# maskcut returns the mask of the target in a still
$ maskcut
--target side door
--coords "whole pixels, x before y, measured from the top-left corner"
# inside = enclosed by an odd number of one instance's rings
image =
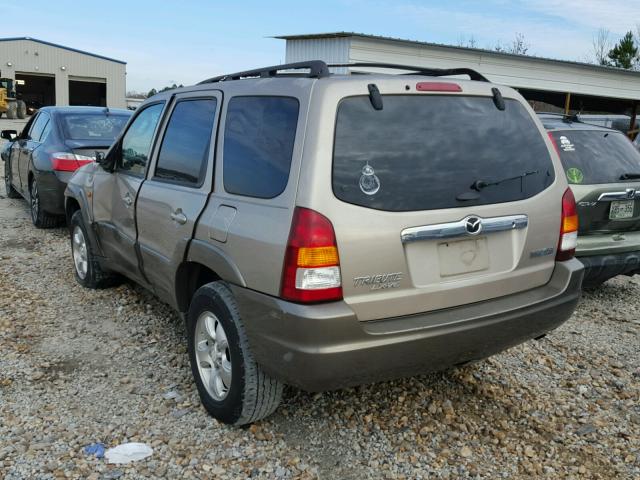
[[[11,177],[11,182],[15,188],[21,192],[25,197],[27,193],[22,188],[20,180],[20,176],[19,161],[22,148],[26,146],[29,133],[37,117],[38,116],[33,116],[25,126],[17,139],[15,139],[11,147],[9,158],[10,165],[9,166]]]
[[[188,245],[193,235],[196,223],[208,200],[213,182],[215,135],[222,98],[221,91],[205,92],[200,91],[176,96],[161,136],[162,140],[150,175],[141,188],[136,207],[139,246],[144,272],[158,295],[172,305],[176,270],[183,260]]]
[[[28,179],[29,167],[33,153],[41,144],[40,142],[42,134],[50,121],[50,115],[46,112],[39,112],[29,131],[28,136],[20,144],[20,150],[18,168],[22,190],[25,192],[29,191]]]
[[[135,204],[140,187],[144,181],[148,163],[153,151],[155,134],[165,105],[163,101],[147,106],[136,115],[121,138],[108,154],[114,155],[113,172],[100,171],[94,176],[93,197],[93,210],[95,227],[98,231],[102,252],[108,259],[109,267],[140,283],[147,283],[141,274],[136,244],[137,233],[135,219]]]

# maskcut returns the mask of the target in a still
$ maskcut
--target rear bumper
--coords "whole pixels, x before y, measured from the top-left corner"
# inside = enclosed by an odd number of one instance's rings
[[[583,265],[575,259],[557,264],[550,282],[542,287],[492,300],[440,311],[361,323],[345,302],[307,306],[295,304],[239,287],[233,286],[255,359],[272,376],[284,382],[309,391],[319,391],[419,374],[486,357],[543,334],[557,327],[570,317],[580,297]]]
[[[640,272],[640,250],[602,255],[597,255],[581,256],[577,258],[584,264],[585,268],[584,282],[585,286],[596,286],[618,275],[626,275],[631,276]]]

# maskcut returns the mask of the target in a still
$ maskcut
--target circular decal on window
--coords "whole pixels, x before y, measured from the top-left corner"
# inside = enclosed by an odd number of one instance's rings
[[[380,182],[379,178],[375,174],[374,168],[367,163],[362,169],[362,174],[359,181],[359,185],[362,192],[367,195],[374,195],[379,191],[380,187]]]
[[[570,183],[576,184],[580,184],[583,182],[584,178],[583,172],[579,169],[574,167],[570,168],[565,172]]]

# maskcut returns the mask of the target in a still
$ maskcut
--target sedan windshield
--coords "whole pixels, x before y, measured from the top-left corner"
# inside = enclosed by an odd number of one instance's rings
[[[102,114],[67,114],[62,116],[62,125],[64,132],[66,138],[72,140],[106,140],[111,141],[115,139],[124,127],[130,116],[125,115]]]

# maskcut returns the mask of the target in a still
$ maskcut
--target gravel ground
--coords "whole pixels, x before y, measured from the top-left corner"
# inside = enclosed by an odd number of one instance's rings
[[[74,282],[66,229],[38,230],[30,224],[26,202],[0,197],[0,477],[7,479],[92,478],[310,478],[335,479],[388,478],[640,478],[640,278],[612,280],[596,292],[587,293],[572,319],[546,339],[520,346],[477,364],[432,375],[315,395],[288,389],[282,407],[271,418],[245,429],[230,428],[208,417],[200,405],[188,365],[183,327],[176,314],[140,288],[129,284],[102,291],[86,291]],[[115,466],[84,454],[82,447],[96,441],[111,447],[127,441],[143,441],[154,448],[152,457],[126,466]]]

